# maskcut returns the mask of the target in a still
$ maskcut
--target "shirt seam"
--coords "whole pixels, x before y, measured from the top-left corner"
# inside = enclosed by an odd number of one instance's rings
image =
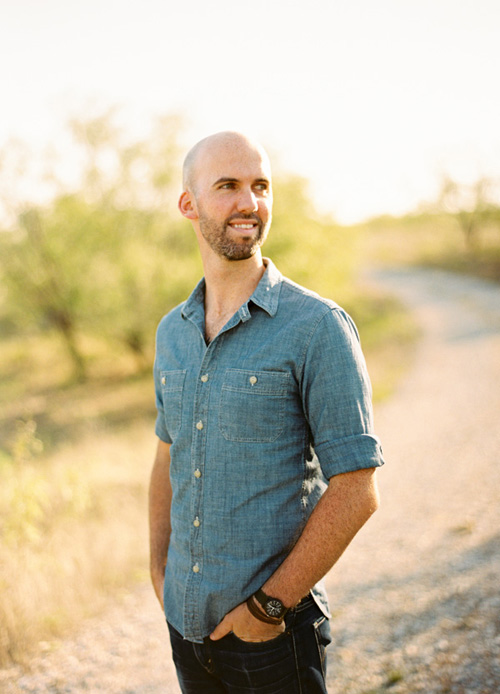
[[[321,322],[325,319],[327,315],[334,312],[338,313],[343,312],[341,308],[337,306],[331,306],[326,303],[326,309],[324,313],[319,316],[316,322],[313,326],[309,338],[304,347],[303,353],[301,357],[300,375],[299,382],[302,384],[306,361],[308,351],[313,338]],[[301,399],[302,397],[302,387],[301,389]]]

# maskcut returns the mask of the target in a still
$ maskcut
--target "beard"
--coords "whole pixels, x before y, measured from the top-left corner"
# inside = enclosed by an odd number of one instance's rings
[[[205,240],[214,252],[228,260],[244,260],[252,257],[263,244],[267,236],[270,224],[270,219],[265,226],[259,216],[254,214],[248,215],[239,214],[229,217],[222,223],[218,223],[200,212],[199,218],[200,232]],[[245,237],[241,237],[237,240],[231,237],[231,233],[228,228],[230,223],[233,219],[237,219],[241,221],[245,220],[256,222],[254,229]]]

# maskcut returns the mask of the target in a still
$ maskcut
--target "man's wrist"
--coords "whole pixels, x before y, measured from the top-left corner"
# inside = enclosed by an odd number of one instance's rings
[[[261,608],[262,612],[268,619],[273,620],[272,623],[281,623],[289,609],[283,603],[279,598],[274,597],[267,595],[260,587],[252,597],[253,599],[253,604],[257,609]]]
[[[258,602],[256,600],[254,594],[247,599],[246,604],[249,611],[252,615],[254,617],[260,621],[269,624],[276,625],[280,625],[283,621],[283,617],[279,618],[272,617],[265,613]]]

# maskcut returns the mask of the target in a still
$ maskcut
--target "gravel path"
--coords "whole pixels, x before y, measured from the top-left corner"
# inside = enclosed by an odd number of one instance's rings
[[[378,273],[370,281],[399,295],[415,312],[423,331],[414,366],[394,396],[376,411],[376,428],[383,441],[387,464],[379,473],[382,507],[358,536],[326,580],[335,617],[331,624],[334,638],[329,654],[329,691],[333,694],[425,693],[430,694],[498,694],[500,687],[500,468],[497,462],[500,445],[500,288],[480,281],[427,270],[397,270]],[[13,694],[28,692],[59,694],[178,694],[163,619],[148,586],[142,586],[100,618],[85,623],[74,638],[53,646],[33,662],[30,673],[15,667],[0,674],[0,693]]]
[[[333,621],[334,645],[331,649],[329,682],[331,694],[357,694],[390,691],[394,694],[411,693],[496,694],[500,692],[500,475],[500,286],[430,270],[401,270],[374,275],[376,283],[400,296],[414,311],[423,331],[414,366],[393,398],[376,411],[376,428],[382,439],[388,464],[379,472],[382,505],[328,577],[328,587],[336,617]]]

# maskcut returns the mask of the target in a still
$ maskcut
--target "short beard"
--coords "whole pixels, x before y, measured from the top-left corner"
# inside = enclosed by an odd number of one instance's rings
[[[221,226],[200,213],[199,220],[200,230],[203,237],[212,249],[217,254],[231,261],[245,260],[254,256],[257,251],[263,244],[267,236],[270,222],[264,226],[261,219],[256,215],[234,215],[226,220]],[[236,218],[239,220],[251,220],[257,222],[257,227],[251,238],[245,241],[237,242],[231,239],[227,231],[227,228],[231,220]]]

